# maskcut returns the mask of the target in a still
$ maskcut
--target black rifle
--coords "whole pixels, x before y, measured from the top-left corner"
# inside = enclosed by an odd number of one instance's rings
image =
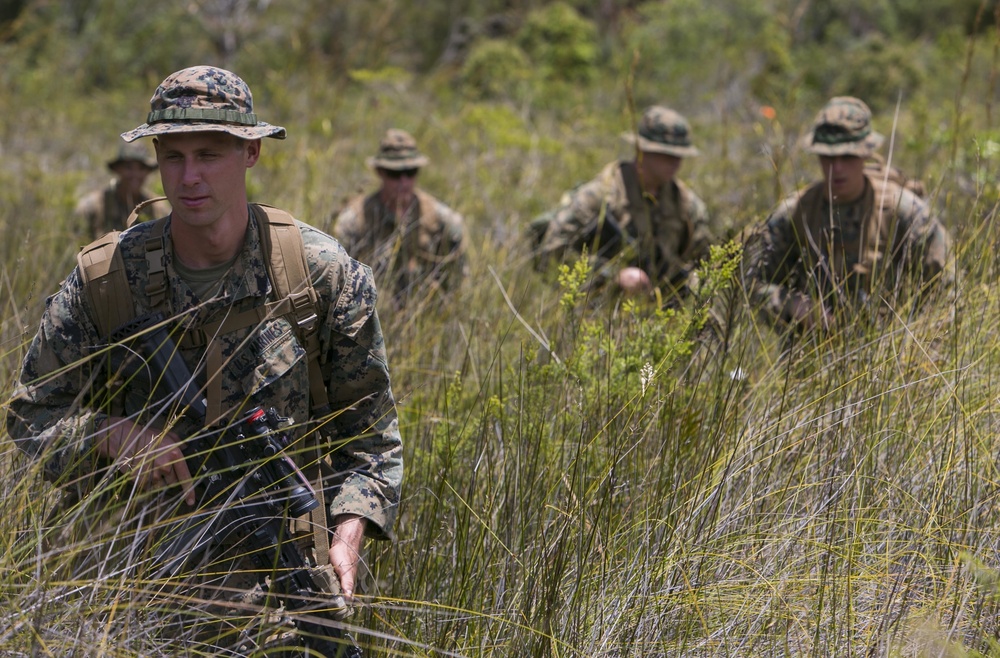
[[[329,612],[331,593],[323,591],[287,530],[289,519],[311,512],[319,503],[308,480],[284,451],[290,439],[282,427],[289,422],[273,409],[255,408],[238,420],[215,431],[198,433],[184,440],[181,447],[198,493],[197,509],[167,529],[153,555],[162,575],[175,576],[216,545],[237,541],[246,547],[268,601],[280,601],[287,610],[319,617]],[[128,345],[145,360],[156,389],[164,389],[184,413],[204,427],[208,408],[187,365],[180,357],[160,312],[137,318],[115,330],[112,341]],[[331,624],[314,622],[300,617],[294,621],[307,648],[329,658],[361,658],[361,651],[339,628]]]

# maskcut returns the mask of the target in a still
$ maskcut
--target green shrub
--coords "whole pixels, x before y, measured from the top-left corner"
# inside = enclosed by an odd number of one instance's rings
[[[525,52],[515,44],[505,40],[489,39],[476,43],[461,70],[460,79],[464,92],[471,97],[480,100],[517,98],[523,92],[531,74],[531,64]]]
[[[597,29],[592,22],[580,16],[573,7],[562,2],[557,2],[528,14],[524,25],[518,35],[518,42],[538,69],[541,78],[585,82],[594,78],[598,52]]]

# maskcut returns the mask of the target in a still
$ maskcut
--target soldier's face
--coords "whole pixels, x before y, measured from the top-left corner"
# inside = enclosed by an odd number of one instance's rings
[[[682,160],[678,157],[663,153],[643,152],[639,160],[640,173],[647,188],[658,189],[662,186],[673,181],[681,166]]]
[[[246,170],[257,162],[260,151],[260,140],[242,140],[228,134],[219,132],[199,132],[195,133],[177,133],[158,136],[154,141],[164,191],[172,206],[173,217],[192,226],[208,226],[225,217],[246,220]]]
[[[128,196],[137,196],[151,170],[142,163],[137,161],[126,161],[115,165],[114,170],[118,178],[120,187]]]
[[[842,202],[850,202],[860,197],[865,188],[864,177],[864,161],[861,157],[851,155],[829,156],[820,155],[819,159],[824,177],[826,196],[832,200]]]
[[[380,193],[381,199],[385,206],[399,208],[404,210],[413,202],[416,180],[419,170],[415,169],[401,170],[403,171],[379,169],[378,174],[382,182],[382,187]]]

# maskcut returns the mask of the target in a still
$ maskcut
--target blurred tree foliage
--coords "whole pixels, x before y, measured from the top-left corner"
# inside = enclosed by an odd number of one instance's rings
[[[563,2],[555,2],[541,9],[530,12],[518,36],[518,42],[538,68],[543,79],[558,79],[574,82],[585,82],[594,78],[598,52],[596,26],[590,21],[580,16],[573,7]]]
[[[487,39],[476,44],[463,65],[460,78],[462,87],[470,97],[483,100],[492,99],[517,98],[523,91],[531,75],[531,62],[523,50],[515,44],[507,40]]]
[[[145,87],[171,70],[196,63],[214,63],[247,70],[265,66],[275,72],[317,72],[344,79],[351,70],[395,66],[420,74],[439,68],[458,85],[471,84],[476,96],[489,97],[523,74],[522,51],[536,79],[548,82],[591,82],[603,72],[621,78],[637,55],[638,100],[669,101],[683,108],[702,103],[705,97],[721,98],[725,107],[795,102],[797,93],[810,103],[833,92],[851,91],[863,95],[910,89],[933,81],[949,55],[938,47],[975,32],[990,34],[997,20],[991,0],[848,0],[838,3],[795,0],[602,0],[598,2],[529,0],[427,0],[418,4],[404,0],[300,0],[292,4],[265,0],[193,0],[183,3],[150,3],[139,0],[0,0],[0,81],[15,92],[35,80],[56,78],[80,91],[131,82]]]

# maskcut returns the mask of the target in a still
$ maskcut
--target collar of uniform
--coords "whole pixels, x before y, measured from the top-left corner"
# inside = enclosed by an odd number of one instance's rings
[[[270,292],[270,283],[267,276],[267,269],[261,249],[261,245],[257,220],[248,207],[249,221],[243,246],[232,267],[224,276],[219,294],[208,303],[207,315],[213,315],[220,305],[231,306],[248,297],[263,298]],[[173,265],[175,255],[172,240],[166,240],[166,266],[171,279],[175,280],[179,277]],[[190,299],[174,299],[180,304],[174,308],[187,308],[196,300]],[[170,216],[164,229],[165,235],[170,235],[170,226],[173,220]],[[178,288],[174,288],[176,296]],[[198,313],[203,316],[207,313]]]

